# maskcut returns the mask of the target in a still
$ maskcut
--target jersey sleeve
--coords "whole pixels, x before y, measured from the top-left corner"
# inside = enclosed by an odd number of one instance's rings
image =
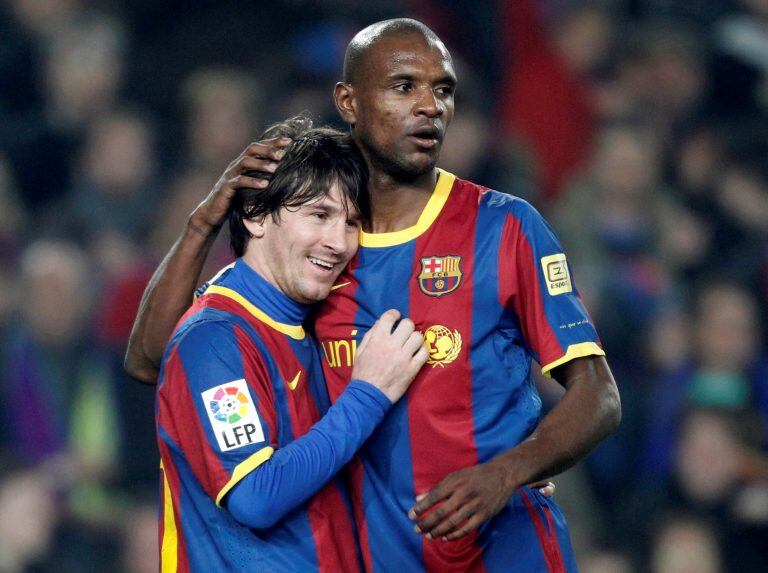
[[[183,333],[167,355],[158,392],[158,429],[161,437],[183,456],[195,477],[209,496],[218,503],[244,477],[271,457],[275,447],[275,426],[276,414],[269,374],[263,359],[251,345],[242,345],[243,334],[233,324],[223,321],[206,321],[195,325]],[[243,352],[250,352],[247,380]]]
[[[248,475],[234,487],[224,502],[236,521],[251,528],[265,529],[274,525],[297,506],[307,500],[329,481],[351,458],[367,439],[392,405],[388,398],[377,388],[363,381],[353,380],[325,415],[304,435],[276,451],[270,460]]]
[[[593,355],[604,355],[595,327],[577,291],[566,255],[552,228],[531,205],[519,198],[512,202],[504,224],[499,255],[499,277],[502,302],[516,313],[527,344],[542,367],[542,373],[550,377],[552,369],[576,358]]]

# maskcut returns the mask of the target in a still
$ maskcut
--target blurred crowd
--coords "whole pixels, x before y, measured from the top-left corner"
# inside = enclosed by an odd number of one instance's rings
[[[768,284],[768,0],[477,0],[210,2],[95,0],[6,0],[0,10],[0,573],[105,571],[128,572],[157,571],[156,503],[158,456],[154,440],[154,390],[127,379],[120,364],[144,285],[192,211],[228,164],[269,123],[306,110],[321,123],[339,123],[329,95],[340,72],[345,44],[359,28],[381,18],[410,15],[425,21],[447,42],[460,73],[455,117],[439,165],[461,177],[528,199],[549,219],[565,246],[577,285],[597,325],[622,395],[623,425],[584,462],[557,480],[557,497],[567,514],[583,573],[699,573],[768,571],[768,367],[765,350]],[[231,259],[223,236],[209,262],[207,277]],[[559,397],[555,383],[538,381],[547,407]]]

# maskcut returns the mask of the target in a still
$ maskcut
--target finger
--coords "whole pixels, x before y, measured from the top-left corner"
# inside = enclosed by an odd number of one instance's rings
[[[539,492],[547,497],[551,497],[555,494],[556,488],[555,484],[552,482],[548,482],[545,484],[538,484]]]
[[[230,180],[230,186],[235,189],[265,189],[269,184],[268,180],[246,176],[247,175],[239,175]]]
[[[475,514],[468,519],[461,527],[450,533],[443,536],[446,541],[452,541],[466,536],[478,528],[485,520],[481,515]]]
[[[252,143],[258,143],[276,146],[279,147],[286,147],[290,145],[294,140],[289,137],[273,137],[275,138],[264,139],[257,142]]]
[[[265,159],[270,159],[276,161],[280,161],[285,154],[285,148],[281,148],[271,145],[265,145],[262,143],[251,143],[246,149],[243,155],[247,156],[258,157]]]
[[[375,329],[380,330],[385,333],[391,333],[394,325],[400,318],[400,312],[394,309],[390,309],[383,313],[376,322],[371,330]]]
[[[359,355],[360,354],[364,351],[365,347],[367,346],[371,336],[371,330],[368,330],[363,337],[362,341],[361,342],[357,347],[356,353]]]
[[[422,333],[418,331],[413,331],[410,335],[406,341],[404,345],[404,350],[408,352],[410,356],[415,355],[420,348],[425,347]]]
[[[423,365],[428,362],[429,356],[429,352],[425,345],[422,342],[420,347],[413,356],[411,360],[411,366],[416,369],[416,371],[420,370]]]
[[[474,508],[466,505],[462,505],[430,531],[428,537],[433,538],[439,538],[447,536],[461,528],[475,513]]]
[[[410,318],[404,317],[396,324],[392,334],[396,342],[403,346],[404,346],[415,329],[415,325]]]
[[[441,524],[455,515],[457,511],[462,505],[461,501],[457,499],[448,499],[431,511],[420,521],[414,527],[415,531],[431,537],[434,536],[433,531]]]
[[[453,492],[451,485],[452,480],[449,480],[450,475],[436,486],[425,494],[423,496],[411,509],[409,512],[409,516],[411,519],[415,519],[437,503],[449,497]]]
[[[429,353],[423,342],[423,337],[421,333],[416,330],[411,336],[405,346],[405,350],[411,357],[407,366],[407,375],[414,379],[428,359]],[[417,502],[420,500],[417,497]]]
[[[275,172],[279,164],[279,162],[269,159],[249,156],[245,156],[235,165],[236,173],[242,173],[243,171],[250,170],[262,172],[273,173]]]

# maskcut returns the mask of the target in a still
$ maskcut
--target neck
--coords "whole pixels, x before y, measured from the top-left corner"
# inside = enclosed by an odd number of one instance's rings
[[[302,323],[305,318],[310,307],[291,298],[277,285],[272,275],[267,276],[263,271],[264,264],[254,266],[255,257],[246,257],[247,253],[236,263],[234,271],[224,280],[228,285],[277,322],[298,325]]]
[[[427,173],[407,182],[402,181],[391,175],[380,171],[372,171],[369,181],[369,189],[371,200],[371,222],[366,232],[381,233],[400,231],[416,224],[434,189],[437,178],[437,170],[433,169]]]
[[[241,258],[245,264],[278,290],[282,291],[276,281],[273,274],[270,270],[269,266],[264,259],[263,254],[259,249],[254,248],[250,240],[245,251]]]

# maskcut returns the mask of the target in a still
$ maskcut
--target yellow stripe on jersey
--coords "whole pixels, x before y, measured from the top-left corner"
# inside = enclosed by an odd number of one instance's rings
[[[589,356],[605,356],[605,352],[594,342],[586,342],[582,343],[569,345],[564,356],[542,367],[542,374],[551,379],[551,371],[555,368],[572,360],[577,358]]]
[[[246,309],[252,315],[257,319],[274,329],[296,340],[302,340],[305,336],[305,331],[301,325],[292,325],[278,322],[268,316],[265,312],[258,308],[234,290],[224,287],[216,285],[212,285],[206,289],[205,294],[217,294],[232,299]]]
[[[164,501],[163,506],[163,535],[160,558],[161,560],[161,573],[176,573],[177,569],[178,549],[178,541],[173,502],[169,484],[162,462],[160,466],[163,476],[163,497]]]
[[[441,211],[449,196],[455,180],[455,175],[439,169],[439,176],[434,190],[428,202],[415,225],[403,230],[385,233],[369,233],[361,232],[360,239],[361,246],[368,247],[387,247],[405,243],[417,237],[426,231],[433,223]]]
[[[252,471],[272,457],[274,450],[272,447],[267,446],[258,451],[236,466],[234,470],[231,478],[218,494],[216,498],[216,505],[221,507],[221,502],[225,495],[240,481]]]

